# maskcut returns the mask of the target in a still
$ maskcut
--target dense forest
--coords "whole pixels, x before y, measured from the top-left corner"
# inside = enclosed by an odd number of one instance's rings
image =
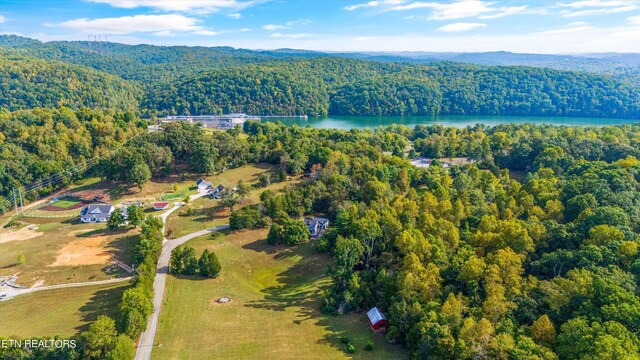
[[[40,107],[49,107],[66,106],[76,109],[84,106],[93,108],[127,110],[136,111],[138,107],[137,93],[139,89],[135,84],[109,74],[80,66],[58,62],[16,57],[0,49],[0,107],[12,110]]]
[[[414,359],[439,359],[512,358],[525,359],[640,359],[640,258],[638,253],[640,225],[640,165],[639,156],[640,127],[574,128],[523,125],[490,128],[394,127],[377,132],[317,130],[284,127],[271,124],[247,124],[245,129],[250,135],[248,160],[272,161],[291,174],[316,168],[317,179],[278,195],[262,196],[264,213],[278,225],[309,214],[326,213],[334,225],[317,244],[318,250],[331,253],[335,259],[329,270],[333,284],[325,291],[324,311],[331,313],[361,311],[377,305],[388,315],[391,326],[385,335],[388,340],[406,345]],[[456,153],[478,160],[477,164],[447,168],[435,162],[427,169],[414,168],[400,156],[383,155],[384,150],[399,154],[409,140],[433,143],[446,140],[449,147],[439,150],[446,156]],[[510,169],[527,169],[521,182],[509,176]],[[426,146],[414,150],[432,157],[432,148]]]
[[[109,43],[109,55],[104,46],[89,53],[87,42],[56,42],[46,43],[14,36],[0,36],[0,78],[3,83],[1,106],[9,110],[25,109],[37,106],[67,105],[75,109],[83,106],[132,110],[141,102],[138,114],[142,116],[244,112],[256,115],[431,115],[441,114],[569,116],[632,118],[640,116],[640,93],[638,85],[620,78],[603,75],[520,66],[496,66],[474,65],[452,62],[434,62],[427,64],[367,61],[320,53],[288,51],[253,51],[228,48],[133,46]]]
[[[14,187],[24,186],[34,190],[27,193],[30,199],[57,189],[85,176],[85,169],[94,165],[98,156],[105,156],[129,139],[144,131],[147,126],[147,122],[138,118],[131,112],[115,112],[111,110],[93,110],[86,108],[81,108],[75,111],[65,107],[54,109],[36,109],[12,112],[0,111],[0,200]]]

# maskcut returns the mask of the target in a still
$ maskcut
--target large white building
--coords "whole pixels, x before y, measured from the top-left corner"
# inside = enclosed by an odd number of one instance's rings
[[[179,121],[185,121],[191,123],[201,123],[205,128],[224,129],[230,129],[237,125],[243,125],[247,120],[260,121],[259,117],[252,116],[242,113],[231,113],[233,114],[219,115],[210,115],[178,116],[168,116],[159,120],[164,123]]]

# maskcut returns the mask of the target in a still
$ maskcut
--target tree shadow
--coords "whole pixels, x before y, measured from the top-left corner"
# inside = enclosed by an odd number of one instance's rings
[[[118,323],[120,322],[120,313],[118,309],[118,306],[122,298],[124,291],[128,289],[130,284],[124,284],[115,288],[100,290],[94,293],[87,303],[84,304],[79,310],[83,324],[78,326],[75,328],[79,333],[86,330],[91,322],[95,321],[100,315],[106,315],[112,318]]]
[[[282,259],[298,254],[298,248],[294,246],[294,247],[287,246],[282,244],[276,245],[269,244],[266,239],[260,239],[243,245],[241,248],[258,252],[262,252],[273,256],[274,260],[278,260]]]

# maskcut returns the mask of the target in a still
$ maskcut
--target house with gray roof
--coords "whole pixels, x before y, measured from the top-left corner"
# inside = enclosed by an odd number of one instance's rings
[[[80,216],[81,222],[88,223],[96,223],[107,222],[111,213],[117,209],[113,206],[108,204],[105,205],[101,204],[93,204],[85,206],[81,209]]]

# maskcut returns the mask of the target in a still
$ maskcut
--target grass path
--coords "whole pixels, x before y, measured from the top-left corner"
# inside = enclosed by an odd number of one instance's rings
[[[207,248],[215,251],[224,267],[218,279],[196,279],[168,277],[164,304],[160,319],[153,359],[340,359],[352,358],[373,359],[400,359],[407,358],[401,347],[388,345],[381,336],[372,334],[368,327],[364,313],[345,316],[325,316],[319,312],[320,288],[327,280],[324,271],[329,260],[328,256],[315,253],[310,243],[294,248],[266,245],[266,230],[234,232],[216,241],[201,237],[190,241],[187,245],[195,247],[198,254]],[[358,350],[355,354],[348,354],[339,339],[345,335],[349,336]],[[364,351],[365,342],[371,339],[375,344],[375,351]],[[219,304],[214,300],[226,295],[233,300],[226,304]]]

